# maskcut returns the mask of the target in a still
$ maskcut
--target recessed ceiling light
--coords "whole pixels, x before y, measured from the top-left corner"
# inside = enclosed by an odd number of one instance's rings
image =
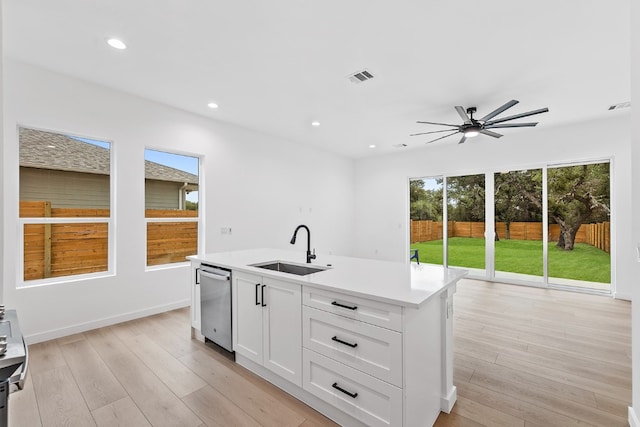
[[[320,126],[320,122],[318,121],[315,121],[311,122],[311,125],[315,127],[316,127]]]
[[[207,104],[208,107],[212,109],[216,109],[220,106],[217,103],[211,102]]]
[[[375,144],[371,144],[370,143],[369,148],[374,149],[372,148],[376,148],[376,145]]]
[[[121,40],[114,38],[108,38],[107,43],[112,47],[119,50],[123,50],[127,48],[126,44]]]

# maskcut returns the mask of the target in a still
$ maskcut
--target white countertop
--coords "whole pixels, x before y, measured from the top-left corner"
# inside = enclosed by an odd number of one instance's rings
[[[305,251],[290,251],[271,249],[253,249],[248,250],[214,253],[190,256],[190,260],[206,263],[236,271],[241,271],[266,277],[270,277],[316,287],[345,293],[403,306],[416,308],[454,283],[467,274],[466,270],[445,268],[441,266],[424,264],[393,262],[320,254],[309,264],[305,264],[306,258]],[[331,268],[323,271],[303,276],[294,275],[251,266],[250,265],[270,261],[282,261],[297,264],[323,267],[330,264]]]

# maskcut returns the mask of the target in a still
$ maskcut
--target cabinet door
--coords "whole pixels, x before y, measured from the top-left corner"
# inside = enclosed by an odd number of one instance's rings
[[[200,316],[201,307],[199,277],[199,273],[197,270],[200,266],[200,264],[192,261],[191,266],[191,271],[190,276],[191,282],[191,304],[190,308],[191,318],[191,327],[201,332],[201,314]]]
[[[261,277],[244,273],[237,272],[233,272],[232,278],[233,278],[234,295],[233,304],[233,324],[234,350],[238,353],[257,363],[262,365],[263,361],[263,326],[262,328],[263,317],[262,296],[264,293],[262,281]]]
[[[302,387],[302,342],[301,289],[300,285],[267,278],[263,278],[266,287],[263,328],[264,346],[264,366],[297,385]]]

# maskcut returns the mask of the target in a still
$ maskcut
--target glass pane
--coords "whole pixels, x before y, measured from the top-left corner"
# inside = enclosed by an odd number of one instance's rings
[[[549,283],[554,284],[610,291],[611,274],[610,259],[610,172],[609,163],[600,163],[548,168],[548,188],[549,246],[548,257]]]
[[[443,178],[423,178],[410,180],[410,257],[412,262],[417,262],[443,265]]]
[[[198,230],[198,222],[151,222],[147,224],[147,265],[149,266],[188,261],[184,257],[197,254]]]
[[[485,276],[485,241],[484,237],[485,227],[485,174],[453,177],[447,178],[447,187],[448,243],[448,267],[463,267],[469,269],[471,274]]]
[[[543,282],[543,233],[542,210],[542,169],[503,172],[495,174],[495,274],[496,278],[506,278],[537,282]]]
[[[190,217],[197,216],[198,206],[198,194],[199,182],[198,169],[199,159],[195,157],[146,149],[145,154],[145,199],[146,217]],[[164,213],[160,211],[173,211]]]
[[[106,142],[26,128],[19,128],[20,217],[110,217],[110,144]]]
[[[145,149],[145,218],[198,218],[199,159],[195,157]],[[198,222],[181,222],[151,222],[147,224],[147,266],[166,264],[186,261],[185,256],[197,254],[198,238]]]
[[[24,272],[23,277],[24,281],[108,271],[108,223],[102,223],[59,223],[57,224],[24,224]]]

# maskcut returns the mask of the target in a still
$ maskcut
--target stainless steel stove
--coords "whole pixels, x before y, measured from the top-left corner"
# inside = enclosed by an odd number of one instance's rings
[[[17,384],[18,388],[22,389],[27,370],[28,360],[28,351],[22,335],[18,320],[17,314],[15,310],[5,310],[4,306],[0,305],[0,427],[8,427],[8,410],[9,388],[12,383]]]

